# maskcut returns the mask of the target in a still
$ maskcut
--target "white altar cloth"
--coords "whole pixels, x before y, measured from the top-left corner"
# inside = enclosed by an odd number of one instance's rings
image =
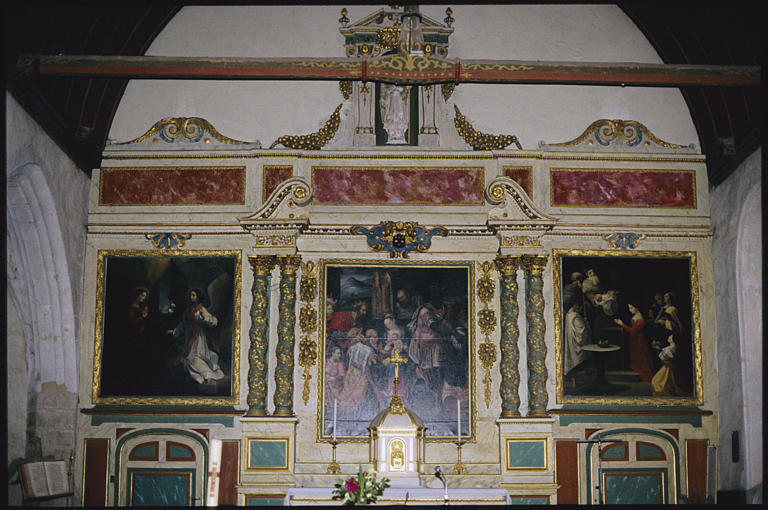
[[[386,505],[400,505],[404,504],[425,505],[441,505],[445,503],[443,488],[421,488],[389,487],[377,500],[377,504]],[[470,504],[499,505],[510,505],[511,501],[508,490],[500,488],[456,488],[452,490],[449,486],[448,493],[449,504],[466,505]],[[341,504],[341,501],[332,499],[333,493],[333,488],[291,488],[285,493],[284,506],[299,505],[326,505]],[[406,504],[406,492],[408,498]]]

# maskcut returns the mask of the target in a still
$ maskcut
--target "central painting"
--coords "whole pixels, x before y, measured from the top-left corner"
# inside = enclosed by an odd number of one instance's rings
[[[359,441],[369,438],[368,425],[381,410],[388,407],[395,390],[395,366],[390,360],[397,351],[407,361],[399,366],[398,393],[407,408],[416,413],[426,425],[425,438],[434,441],[450,441],[456,438],[461,425],[461,438],[472,440],[474,435],[473,299],[472,294],[473,262],[417,263],[413,262],[387,263],[360,261],[323,261],[321,265],[324,327],[322,337],[319,402],[320,440]]]

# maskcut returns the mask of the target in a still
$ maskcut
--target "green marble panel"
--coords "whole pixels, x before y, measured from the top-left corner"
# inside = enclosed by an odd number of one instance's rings
[[[637,448],[637,455],[638,459],[647,460],[662,460],[666,458],[666,456],[663,451],[658,446],[641,443],[638,443]]]
[[[664,492],[666,485],[666,469],[657,469],[620,469],[614,470],[604,469],[605,478],[604,491],[606,504],[661,504],[667,502]]]
[[[128,469],[129,487],[129,506],[190,506],[192,502],[191,498],[194,491],[194,470],[164,469]]]
[[[620,444],[618,445],[614,445],[607,448],[603,451],[602,456],[603,459],[624,459],[628,458],[627,451],[627,446],[624,444]]]
[[[248,468],[262,468],[287,469],[287,440],[251,440],[249,443],[249,459]]]
[[[135,459],[143,459],[156,460],[158,457],[158,442],[154,442],[149,444],[141,445],[133,449],[130,456]]]
[[[507,469],[526,468],[547,468],[546,455],[546,442],[542,440],[533,440],[531,441],[507,441],[507,446],[508,452]]]
[[[283,506],[284,498],[278,497],[246,496],[246,506]]]
[[[195,458],[194,453],[187,448],[180,445],[172,444],[168,444],[168,453],[170,458],[177,459],[188,459],[192,460]]]
[[[549,505],[549,498],[546,496],[536,496],[514,497],[514,496],[510,498],[511,502],[510,505]]]

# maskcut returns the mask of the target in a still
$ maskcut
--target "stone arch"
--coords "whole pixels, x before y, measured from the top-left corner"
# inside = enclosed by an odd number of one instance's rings
[[[762,482],[762,388],[761,384],[762,366],[762,255],[761,220],[761,188],[758,186],[751,189],[742,204],[737,229],[735,266],[741,375],[742,381],[744,438],[741,447],[744,457],[744,488],[748,490]]]
[[[19,313],[27,346],[28,386],[29,391],[40,391],[44,381],[63,385],[69,392],[77,392],[77,344],[72,292],[68,268],[65,257],[56,255],[66,253],[54,199],[43,171],[37,164],[29,163],[19,167],[8,174],[7,195],[8,284],[10,297]]]
[[[7,174],[7,261],[8,281],[7,288],[9,319],[8,331],[14,333],[7,338],[13,357],[8,359],[8,367],[19,367],[8,373],[26,379],[17,385],[26,391],[9,393],[8,407],[19,410],[18,416],[23,416],[10,425],[24,430],[8,430],[12,437],[23,440],[25,458],[67,458],[74,446],[78,381],[78,352],[73,297],[62,232],[54,198],[42,168],[34,163],[26,163],[15,168]],[[51,434],[49,430],[41,430],[38,418],[42,413],[54,421],[57,434]],[[13,455],[22,455],[22,448],[16,448]]]

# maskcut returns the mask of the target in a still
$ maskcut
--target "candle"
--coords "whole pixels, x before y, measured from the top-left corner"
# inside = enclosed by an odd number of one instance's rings
[[[333,440],[335,443],[336,439],[336,434],[337,414],[337,401],[338,400],[334,399],[334,403],[333,424]]]
[[[457,400],[457,433],[458,441],[460,444],[461,440],[461,421],[460,404],[460,400]]]

